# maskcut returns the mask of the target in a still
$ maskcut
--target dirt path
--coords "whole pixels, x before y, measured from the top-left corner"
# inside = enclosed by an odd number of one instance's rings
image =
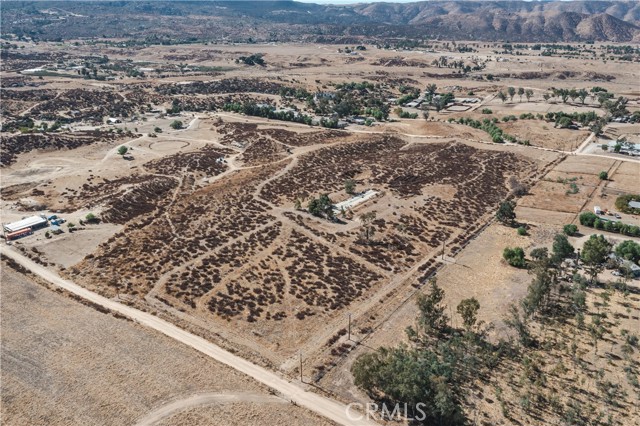
[[[63,279],[54,272],[45,268],[22,255],[12,247],[2,244],[0,248],[0,254],[8,256],[33,273],[55,285],[79,296],[86,300],[123,315],[142,325],[150,328],[193,348],[198,351],[249,376],[280,393],[284,398],[342,425],[375,425],[376,423],[363,417],[358,420],[349,415],[347,406],[335,401],[305,389],[301,383],[295,383],[281,377],[277,374],[237,356],[206,340],[152,315],[103,297],[70,281]]]
[[[238,392],[240,393],[205,393],[197,394],[162,405],[146,415],[136,423],[136,426],[151,426],[183,410],[204,405],[245,402],[258,403],[286,403],[287,401],[275,396],[252,393]]]
[[[591,141],[595,136],[595,133],[592,132],[585,140],[585,141],[573,152],[577,154],[581,153],[584,149]]]
[[[189,267],[208,257],[218,253],[226,248],[231,246],[236,243],[245,240],[248,235],[259,232],[273,226],[276,221],[275,219],[257,227],[251,231],[244,233],[237,237],[229,240],[224,243],[219,245],[212,250],[208,250],[201,254],[196,256],[174,268],[168,270],[160,276],[150,291],[146,294],[145,299],[151,297],[155,297],[163,286],[164,286],[172,275],[185,271]]]
[[[635,159],[619,155],[604,154],[600,154],[590,153],[584,152],[589,145],[592,140],[595,136],[595,133],[592,132],[585,140],[575,151],[571,152],[571,154],[585,156],[597,157],[602,158],[610,158],[614,159],[618,161],[625,162],[640,163],[640,160]],[[603,128],[603,134],[606,128],[607,127]]]
[[[38,102],[35,104],[19,113],[19,115],[23,117],[27,115],[31,110],[45,102],[47,102],[55,100],[61,96],[64,92],[64,90],[60,90],[52,99],[44,101]]]

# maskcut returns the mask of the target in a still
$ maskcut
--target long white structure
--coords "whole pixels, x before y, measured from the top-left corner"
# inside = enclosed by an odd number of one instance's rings
[[[374,190],[368,190],[351,198],[347,200],[341,202],[334,205],[334,210],[338,212],[342,211],[342,209],[347,210],[367,201],[379,193]]]
[[[47,219],[40,216],[32,216],[21,220],[7,224],[3,226],[5,230],[9,233],[19,231],[27,228],[38,229],[44,227],[48,225]]]

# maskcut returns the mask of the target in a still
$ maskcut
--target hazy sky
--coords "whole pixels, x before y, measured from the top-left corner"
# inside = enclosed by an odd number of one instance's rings
[[[362,1],[354,0],[296,0],[296,1],[309,3],[328,4],[346,4],[369,3],[378,2],[399,3],[407,3],[412,2],[423,1],[425,0],[366,0]]]
[[[430,1],[428,0],[359,0],[361,1],[355,0],[294,0],[296,1],[309,3],[328,4],[346,4],[369,3],[379,2],[394,3],[407,3],[425,1]],[[543,1],[541,0],[523,0],[526,1]],[[572,0],[559,0],[562,1],[574,1]]]

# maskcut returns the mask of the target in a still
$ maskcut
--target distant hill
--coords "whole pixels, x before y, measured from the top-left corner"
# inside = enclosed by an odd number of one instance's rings
[[[373,21],[397,25],[414,25],[434,28],[425,31],[436,33],[444,38],[465,38],[475,40],[489,40],[508,39],[514,41],[633,41],[640,33],[640,2],[581,1],[569,2],[514,2],[508,1],[444,2],[434,1],[407,4],[377,3],[354,6],[354,11]]]
[[[488,41],[545,42],[607,41],[616,42],[640,42],[640,1],[563,1],[541,2],[509,1],[429,1],[413,3],[381,3],[342,5],[322,5],[289,1],[186,1],[182,2],[150,1],[86,2],[81,1],[3,2],[2,33],[24,34],[43,39],[83,37],[125,37],[178,36],[236,41],[250,38],[255,41],[284,41],[295,40],[341,42],[349,38],[431,38]]]

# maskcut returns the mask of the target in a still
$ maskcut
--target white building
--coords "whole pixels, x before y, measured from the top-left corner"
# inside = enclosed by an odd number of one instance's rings
[[[45,217],[37,216],[31,216],[18,221],[3,225],[5,231],[9,233],[16,232],[27,228],[31,228],[33,230],[42,228],[48,226],[48,222]]]

